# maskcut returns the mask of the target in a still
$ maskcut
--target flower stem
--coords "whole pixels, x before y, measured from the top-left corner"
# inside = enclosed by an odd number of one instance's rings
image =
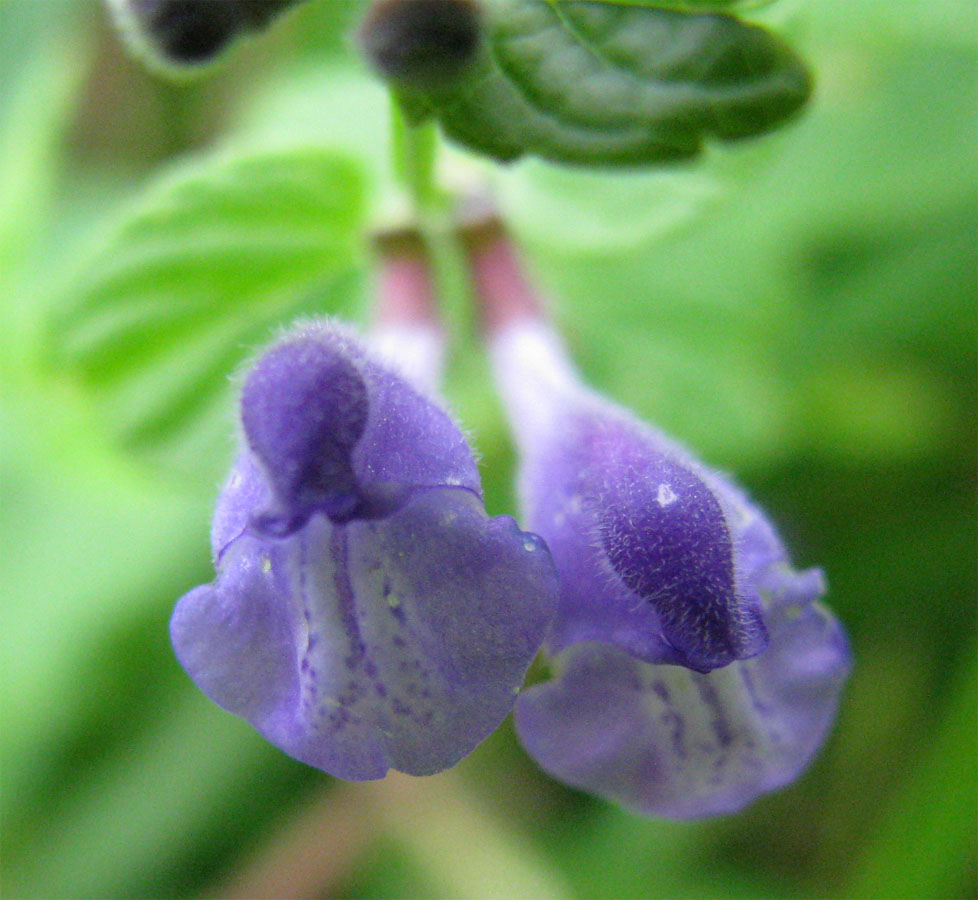
[[[395,176],[410,196],[417,222],[428,253],[435,290],[448,331],[458,334],[470,332],[472,324],[469,320],[470,292],[464,256],[456,240],[450,219],[451,197],[438,183],[436,169],[440,141],[436,125],[431,121],[414,125],[406,119],[397,97],[392,95],[391,107],[393,168]]]
[[[437,186],[435,173],[438,145],[437,127],[431,121],[413,125],[406,120],[398,98],[392,94],[391,99],[392,150],[394,175],[408,191],[417,215],[422,219],[437,214],[444,203]]]

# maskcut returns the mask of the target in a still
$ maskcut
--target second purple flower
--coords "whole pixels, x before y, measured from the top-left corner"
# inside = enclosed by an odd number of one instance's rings
[[[529,526],[547,539],[561,582],[558,611],[545,645],[553,677],[522,692],[514,715],[518,734],[529,753],[553,776],[646,814],[686,818],[735,812],[764,793],[792,782],[815,755],[831,726],[850,659],[844,631],[820,601],[825,588],[820,570],[794,572],[785,548],[764,514],[726,477],[701,465],[687,450],[583,385],[521,271],[511,245],[496,225],[471,234],[472,266],[486,316],[497,380],[521,454],[520,494]]]

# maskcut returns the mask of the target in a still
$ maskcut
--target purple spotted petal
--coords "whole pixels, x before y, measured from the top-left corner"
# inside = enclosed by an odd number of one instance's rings
[[[528,689],[517,704],[516,723],[522,743],[543,768],[561,780],[607,797],[639,812],[676,818],[688,818],[734,812],[762,794],[793,781],[818,749],[833,719],[851,659],[840,624],[818,602],[825,589],[820,571],[792,572],[784,546],[763,513],[724,477],[696,467],[698,475],[722,509],[734,555],[738,596],[747,598],[763,619],[767,641],[763,651],[707,673],[673,665],[652,665],[622,640],[593,638],[600,630],[579,628],[581,643],[568,638],[570,627],[554,643],[562,647],[554,661],[556,678]],[[606,591],[611,578],[594,576],[595,547],[569,529],[587,519],[568,517],[566,542],[537,523],[552,545],[565,593],[568,580],[577,585],[573,571],[590,580],[599,601],[625,596]],[[646,466],[650,487],[633,486],[626,475],[617,510],[632,526],[644,522],[642,509],[629,506],[637,496],[658,507],[663,475],[673,493],[680,493],[668,468]],[[621,450],[608,452],[608,472],[628,472]],[[650,528],[647,539],[655,546],[656,537]],[[578,558],[567,548],[580,547]]]
[[[706,674],[680,667],[646,664],[609,645],[583,643],[565,650],[554,662],[561,673],[551,681],[533,686],[520,696],[515,713],[516,728],[526,749],[547,772],[565,782],[612,799],[640,813],[682,819],[736,812],[762,794],[793,782],[819,748],[833,721],[841,689],[849,669],[849,652],[844,633],[830,613],[812,600],[812,588],[819,589],[817,575],[783,576],[787,589],[766,612],[771,642],[764,653]]]
[[[849,666],[849,651],[840,625],[817,603],[825,589],[820,571],[793,572],[784,546],[763,513],[727,478],[705,468],[675,443],[580,385],[554,333],[537,321],[523,321],[497,336],[493,350],[496,372],[522,449],[521,491],[531,527],[548,541],[562,583],[558,613],[548,641],[556,676],[522,694],[516,709],[516,728],[527,750],[554,776],[645,813],[684,818],[733,812],[763,793],[792,781],[817,750],[832,720]]]
[[[494,729],[507,714],[555,611],[557,588],[554,566],[542,541],[519,530],[511,519],[486,516],[474,461],[462,434],[441,407],[405,378],[373,358],[349,332],[330,323],[307,325],[288,335],[260,359],[243,382],[242,415],[246,443],[219,498],[211,535],[218,580],[188,593],[176,606],[170,630],[178,657],[198,686],[219,705],[250,720],[268,739],[298,759],[350,780],[380,778],[392,767],[413,774],[430,774],[456,763]]]
[[[170,628],[179,659],[205,694],[230,711],[248,718],[268,739],[299,760],[351,781],[382,777],[390,767],[416,775],[434,773],[454,764],[494,730],[508,713],[552,615],[557,580],[544,545],[505,517],[489,519],[474,493],[457,487],[423,490],[391,516],[338,525],[319,514],[288,538],[264,540],[243,536],[226,547],[217,584],[194,589],[179,602]]]

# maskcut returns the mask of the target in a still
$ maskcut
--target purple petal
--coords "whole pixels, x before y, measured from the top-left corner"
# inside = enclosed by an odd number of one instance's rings
[[[459,485],[480,493],[478,471],[467,442],[449,414],[402,375],[375,361],[350,331],[329,321],[309,324],[293,331],[260,358],[246,378],[241,401],[241,416],[247,442],[271,492],[263,511],[252,505],[255,524],[266,534],[287,534],[300,527],[313,512],[324,512],[336,521],[379,515],[403,501],[405,490],[420,486]],[[238,461],[238,486],[227,488],[220,502],[236,508],[253,504],[254,477],[247,473],[251,463]],[[218,519],[239,518],[219,508]]]
[[[247,441],[220,496],[211,534],[218,581],[190,592],[178,604],[170,627],[177,656],[200,688],[217,703],[251,721],[269,740],[300,760],[350,780],[380,778],[390,767],[425,775],[454,764],[497,726],[511,709],[526,670],[542,642],[556,606],[556,573],[544,544],[506,518],[490,519],[483,508],[477,470],[466,440],[446,412],[407,377],[378,362],[348,330],[329,322],[306,325],[292,332],[260,358],[245,380],[241,412]]]
[[[347,780],[381,778],[390,767],[413,774],[431,774],[454,764],[487,736],[507,714],[552,617],[557,588],[553,566],[541,540],[520,532],[509,518],[489,519],[473,492],[460,488],[421,490],[389,517],[336,524],[318,514],[287,539],[259,541],[245,535],[226,547],[218,584],[193,590],[178,605],[171,630],[178,656],[199,687],[221,705],[249,719],[268,739],[296,758]]]
[[[783,543],[761,511],[729,480],[700,466],[671,442],[598,400],[558,432],[549,461],[538,457],[525,474],[533,525],[548,538],[562,582],[561,606],[552,639],[557,677],[526,691],[517,704],[516,726],[526,748],[550,774],[643,813],[682,818],[728,813],[793,780],[817,751],[832,721],[850,660],[842,627],[817,603],[825,589],[820,571],[792,572]],[[655,593],[655,579],[669,570],[668,554],[677,554],[688,572],[664,581],[663,589],[681,617],[674,622],[659,600],[655,618],[633,598]],[[741,657],[706,674],[705,653],[723,647],[722,640]],[[654,641],[641,642],[643,626],[684,654],[670,657],[668,645],[657,656]],[[698,598],[725,595],[734,601],[713,616]],[[722,564],[729,552],[733,565],[732,584]],[[682,518],[672,524],[665,513],[678,507]],[[713,590],[710,578],[719,569],[721,590]],[[711,532],[724,552],[708,547]],[[571,485],[562,494],[553,490],[554,483]],[[704,623],[711,642],[697,638]],[[688,668],[650,664],[678,661]],[[691,608],[688,619],[681,619],[683,602]]]
[[[252,454],[248,452],[241,452],[236,460],[218,498],[211,530],[211,547],[214,560],[219,564],[224,550],[233,540],[246,532],[256,512],[269,509],[273,502],[269,486]]]
[[[337,343],[312,334],[301,334],[268,350],[250,372],[244,385],[241,402],[242,422],[249,446],[260,462],[280,505],[295,517],[313,510],[345,511],[358,502],[361,490],[353,469],[352,454],[366,427],[369,406],[366,385],[356,365]]]
[[[767,641],[757,593],[744,589],[727,514],[710,476],[677,446],[609,404],[584,395],[561,416],[547,438],[539,441],[525,452],[522,484],[529,526],[546,537],[562,577],[561,601],[550,644],[554,652],[579,641],[606,641],[647,662],[676,663],[705,672],[760,653]]]
[[[771,644],[763,654],[706,674],[683,668],[646,664],[606,644],[578,644],[563,652],[555,661],[561,673],[553,680],[530,687],[519,698],[515,714],[516,728],[523,745],[545,770],[565,782],[612,799],[640,813],[683,819],[735,812],[763,794],[793,781],[820,746],[833,720],[841,688],[849,670],[849,652],[845,637],[835,618],[817,604],[789,604],[772,607],[768,620]],[[815,582],[802,574],[794,588],[796,598]]]
[[[370,411],[364,436],[354,451],[353,464],[358,477],[365,484],[378,482],[425,486],[448,485],[466,487],[481,496],[481,483],[476,463],[466,438],[447,412],[408,379],[367,357],[362,364],[369,394]]]
[[[281,561],[281,548],[245,535],[227,546],[218,583],[196,587],[179,601],[170,622],[171,638],[179,660],[203,692],[223,708],[249,719],[261,730],[278,727],[283,710],[294,704],[298,691],[294,639],[297,622],[292,604],[282,602],[284,586],[272,560]]]
[[[515,319],[493,337],[494,368],[522,453],[521,493],[531,527],[548,541],[562,583],[558,614],[548,640],[555,676],[521,693],[515,716],[518,733],[528,751],[554,776],[648,814],[686,818],[730,812],[795,778],[817,750],[829,728],[850,663],[844,631],[818,602],[825,589],[819,570],[795,574],[774,528],[737,486],[703,466],[674,442],[581,385],[555,332],[538,318]]]

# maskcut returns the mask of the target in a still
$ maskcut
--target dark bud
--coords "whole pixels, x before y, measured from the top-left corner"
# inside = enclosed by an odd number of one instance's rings
[[[279,14],[299,0],[109,0],[118,20],[131,43],[157,63],[173,67],[199,66],[212,61],[237,37],[264,27]]]
[[[475,58],[482,39],[482,17],[480,8],[474,0],[375,0],[366,15],[359,32],[361,47],[374,67],[384,79],[408,86],[428,86],[446,82],[460,76]]]

